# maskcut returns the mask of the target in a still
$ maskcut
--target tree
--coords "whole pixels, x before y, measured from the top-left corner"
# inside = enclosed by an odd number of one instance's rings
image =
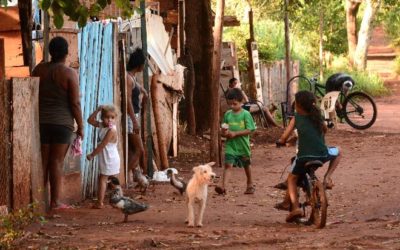
[[[361,1],[362,0],[346,0],[345,11],[346,9],[346,28],[347,32],[348,52],[348,56],[351,64],[355,63],[354,62],[354,55],[357,45],[357,15]]]
[[[210,138],[211,136],[210,145],[210,160],[216,162],[220,163],[220,149],[219,144],[220,138],[219,134],[220,114],[220,103],[219,88],[221,68],[221,50],[222,40],[223,24],[224,10],[225,0],[217,0],[217,4],[216,11],[214,28],[213,39],[214,37],[213,60],[212,78],[211,95],[211,129]]]
[[[64,23],[64,15],[69,17],[73,21],[77,22],[79,27],[84,27],[86,24],[89,17],[93,16],[97,16],[107,5],[111,4],[111,0],[98,0],[88,6],[84,5],[78,0],[41,0],[40,4],[40,8],[45,11],[51,12],[53,19],[54,24],[56,28],[61,28]],[[134,6],[137,6],[132,4],[130,0],[115,0],[116,6],[122,10],[122,17],[129,17],[133,15],[134,10],[140,11],[141,10]]]
[[[211,6],[211,2],[208,0],[198,0],[196,1],[186,1],[185,6],[185,23],[186,43],[186,47],[190,52],[192,56],[195,73],[195,77],[196,81],[195,88],[194,104],[196,121],[196,127],[197,133],[202,133],[210,127],[210,121],[211,107],[209,99],[210,97],[212,82],[212,70],[213,36],[212,29]]]
[[[365,0],[366,5],[362,21],[358,35],[357,45],[354,56],[354,66],[359,70],[366,70],[367,52],[371,36],[371,32],[372,30],[371,25],[374,20],[377,11],[381,3],[381,0]]]

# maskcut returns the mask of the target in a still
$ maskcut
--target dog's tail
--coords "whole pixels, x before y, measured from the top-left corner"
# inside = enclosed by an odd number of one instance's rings
[[[184,181],[177,178],[176,177],[172,170],[169,169],[167,172],[167,174],[170,179],[170,184],[174,187],[179,191],[181,195],[186,191],[186,187],[187,185]]]

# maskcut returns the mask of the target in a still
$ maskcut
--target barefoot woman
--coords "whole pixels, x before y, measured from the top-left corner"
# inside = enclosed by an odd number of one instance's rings
[[[74,128],[74,119],[77,124],[77,135],[83,138],[83,131],[82,116],[80,104],[79,93],[78,76],[75,70],[65,65],[67,54],[68,56],[68,43],[63,37],[54,37],[49,44],[49,52],[51,56],[51,61],[47,63],[43,62],[36,66],[33,71],[32,75],[40,78],[39,96],[39,114],[42,161],[43,164],[45,187],[50,180],[50,209],[64,208],[68,208],[67,205],[60,203],[59,198],[61,186],[62,170],[65,156],[71,141]]]

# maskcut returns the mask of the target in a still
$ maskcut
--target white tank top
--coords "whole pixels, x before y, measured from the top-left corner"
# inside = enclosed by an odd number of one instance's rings
[[[109,142],[99,154],[99,160],[98,164],[99,164],[100,173],[103,175],[114,175],[119,174],[120,170],[120,158],[117,145],[118,145],[118,140],[117,138],[117,142],[113,143]],[[99,132],[99,136],[98,136],[100,141],[99,143],[104,139],[107,133],[110,129],[112,129],[116,130],[116,126],[114,124],[112,128],[104,127],[101,123],[100,127],[101,125]]]

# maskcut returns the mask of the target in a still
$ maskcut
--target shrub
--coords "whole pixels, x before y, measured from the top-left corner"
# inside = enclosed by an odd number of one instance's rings
[[[35,211],[37,204],[33,203],[26,208],[17,210],[12,212],[7,215],[0,217],[0,221],[1,225],[0,230],[0,249],[5,249],[12,248],[13,242],[24,235],[24,228],[30,224],[35,222],[39,222],[44,223],[45,221],[44,217],[39,214]]]

